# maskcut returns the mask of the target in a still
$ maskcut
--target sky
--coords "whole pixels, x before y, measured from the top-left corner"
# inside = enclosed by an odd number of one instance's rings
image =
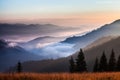
[[[8,23],[37,23],[41,24],[50,23],[59,25],[70,26],[74,26],[87,25],[95,27],[97,27],[106,23],[108,23],[120,18],[120,0],[0,0],[0,22],[5,23],[5,22]]]

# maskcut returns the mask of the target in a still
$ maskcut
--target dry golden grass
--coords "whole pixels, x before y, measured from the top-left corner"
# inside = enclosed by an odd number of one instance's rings
[[[80,74],[74,73],[73,74],[67,73],[46,73],[42,74],[32,73],[24,73],[16,74],[18,73],[9,74],[5,74],[1,73],[0,76],[0,80],[120,80],[120,72],[113,72],[111,73],[84,73]]]

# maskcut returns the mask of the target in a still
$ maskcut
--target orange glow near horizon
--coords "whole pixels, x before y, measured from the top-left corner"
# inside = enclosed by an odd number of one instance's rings
[[[72,26],[89,25],[94,25],[96,26],[103,25],[107,23],[109,23],[120,18],[120,1],[118,0],[1,0],[0,3],[0,22],[3,23],[23,23],[30,24],[34,23],[41,24],[49,24],[47,23],[53,24],[67,26]]]
[[[16,20],[16,17],[14,16],[10,16],[6,18],[3,18],[3,16],[0,20],[1,23],[5,23],[3,22],[10,23],[20,23],[33,24],[31,23],[35,24],[33,23],[41,24],[45,24],[49,23],[58,25],[67,26],[73,26],[88,25],[99,25],[97,26],[102,25],[109,23],[111,23],[111,22],[120,18],[120,12],[117,13],[115,12],[110,13],[112,12],[89,12],[87,13],[77,13],[62,15],[53,15],[51,14],[47,16],[48,15],[42,15],[44,16],[40,15],[33,15],[23,16],[19,16]]]

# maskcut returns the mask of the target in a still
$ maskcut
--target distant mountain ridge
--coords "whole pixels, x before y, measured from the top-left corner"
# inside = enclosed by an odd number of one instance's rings
[[[60,43],[66,43],[75,44],[74,48],[79,49],[79,48],[83,48],[94,41],[102,37],[109,36],[119,36],[120,34],[120,20],[117,20],[111,23],[112,24],[107,24],[101,27],[86,34],[82,36],[76,36],[70,37]]]
[[[40,31],[44,30],[43,31],[46,29],[48,30],[48,28],[50,32],[52,29],[56,29],[56,30],[60,28],[56,25],[48,24],[42,24],[44,25],[40,24],[28,24],[30,25],[24,24],[10,24],[6,23],[2,24],[1,22],[0,27],[0,36],[1,36],[5,35],[4,36],[8,35],[12,35],[19,34],[17,35],[22,34],[20,35],[25,34],[23,35],[31,34],[32,31],[32,34],[40,34]],[[50,27],[52,28],[49,28]]]
[[[54,42],[55,39],[57,42],[57,38],[59,42],[59,39],[62,39],[59,37],[55,37],[49,36],[45,36],[43,37],[39,37],[29,41],[30,42],[26,42],[32,44],[43,43],[47,43]],[[50,41],[47,41],[48,40]]]
[[[41,48],[56,42],[58,42],[63,38],[59,37],[56,37],[48,36],[44,36],[42,37],[38,37],[34,39],[27,42],[21,43],[19,43],[17,44],[26,49],[29,49],[29,47],[34,48],[32,49],[37,48]]]
[[[28,41],[34,39],[38,37],[50,36],[54,36],[61,35],[61,33],[63,33],[71,31],[75,32],[74,31],[79,29],[80,28],[73,27],[71,28],[57,25],[51,24],[16,24],[0,23],[0,38],[3,39],[11,41],[12,39],[14,42],[14,38],[16,40],[21,40],[26,41],[24,40]],[[15,42],[19,42],[21,41],[17,41]]]

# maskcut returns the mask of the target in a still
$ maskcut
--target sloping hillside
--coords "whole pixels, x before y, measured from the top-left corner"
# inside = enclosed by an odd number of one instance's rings
[[[70,37],[63,41],[62,42],[62,43],[66,43],[75,44],[74,48],[78,50],[80,48],[84,48],[85,47],[94,41],[102,37],[111,36],[119,36],[120,34],[120,20],[117,20],[109,24],[107,24],[101,27],[86,34],[82,36],[76,36]]]
[[[69,70],[69,58],[71,57],[67,57],[65,58],[64,58],[53,60],[37,61],[31,62],[27,62],[23,63],[24,71],[33,72],[68,72]],[[87,49],[84,51],[87,64],[89,72],[90,71],[92,71],[93,65],[96,58],[97,57],[99,58],[102,54],[103,51],[105,51],[107,57],[109,60],[110,53],[111,55],[111,50],[114,49],[116,57],[116,59],[119,54],[120,56],[120,37],[115,38],[113,39],[103,43],[104,44],[97,45],[91,48]],[[74,60],[77,55],[77,53],[73,54],[75,55],[71,55],[74,57]],[[91,46],[93,44],[92,42]],[[98,41],[100,41],[99,39]]]

